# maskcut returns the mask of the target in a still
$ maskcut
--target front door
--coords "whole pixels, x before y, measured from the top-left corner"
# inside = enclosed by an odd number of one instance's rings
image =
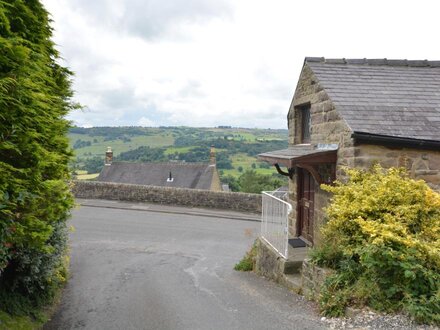
[[[301,237],[309,243],[313,245],[313,233],[314,225],[313,221],[314,211],[314,203],[315,181],[312,175],[306,169],[298,168],[298,228],[297,228],[299,236]]]

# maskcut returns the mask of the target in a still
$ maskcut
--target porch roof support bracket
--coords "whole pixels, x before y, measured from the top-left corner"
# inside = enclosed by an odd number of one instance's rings
[[[308,164],[301,163],[297,164],[297,167],[306,169],[306,170],[310,172],[314,178],[319,184],[323,183],[322,177],[321,176],[317,170],[315,166]]]
[[[287,176],[292,180],[295,173],[294,168],[288,168],[288,172],[283,171],[280,167],[278,163],[276,163],[272,165],[274,165],[277,171],[280,175]]]

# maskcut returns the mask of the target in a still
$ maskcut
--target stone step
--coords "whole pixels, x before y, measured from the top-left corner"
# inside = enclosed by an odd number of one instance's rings
[[[300,260],[287,260],[284,262],[283,273],[286,274],[298,274],[301,272],[303,261],[304,259]]]
[[[308,248],[306,247],[300,247],[296,248],[289,248],[289,256],[288,260],[285,261],[283,267],[283,273],[286,274],[299,274],[301,271],[303,262],[306,257],[307,257],[308,253]]]
[[[302,292],[302,278],[301,274],[284,274],[282,278],[283,285],[284,285],[289,289],[299,294],[303,293]]]

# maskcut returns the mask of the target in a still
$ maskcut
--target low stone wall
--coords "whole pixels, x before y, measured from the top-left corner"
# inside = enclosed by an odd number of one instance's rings
[[[281,281],[284,274],[284,267],[285,261],[273,248],[269,246],[265,240],[259,237],[256,243],[257,253],[257,257],[255,266],[255,270],[258,274],[279,282]]]
[[[73,182],[72,190],[76,198],[93,199],[101,199],[140,202],[145,202],[172,205],[178,205],[192,207],[201,207],[257,213],[261,213],[261,195],[255,194],[224,192],[218,192],[202,190],[177,188],[150,186],[90,181],[81,181],[77,180]]]
[[[320,292],[325,280],[333,271],[327,268],[322,268],[312,263],[310,259],[305,259],[303,262],[302,273],[302,292],[305,297],[310,300],[317,300],[319,296]]]

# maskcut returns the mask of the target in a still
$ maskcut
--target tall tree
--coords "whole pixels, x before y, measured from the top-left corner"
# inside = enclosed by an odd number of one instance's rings
[[[76,106],[71,100],[72,95],[70,77],[72,72],[58,64],[59,56],[51,39],[52,33],[47,12],[38,0],[0,0],[0,309],[12,309],[11,299],[36,305],[46,302],[52,295],[55,287],[63,280],[63,261],[66,243],[66,220],[73,202],[67,182],[69,175],[67,164],[71,154],[66,136],[70,124],[64,116]]]

